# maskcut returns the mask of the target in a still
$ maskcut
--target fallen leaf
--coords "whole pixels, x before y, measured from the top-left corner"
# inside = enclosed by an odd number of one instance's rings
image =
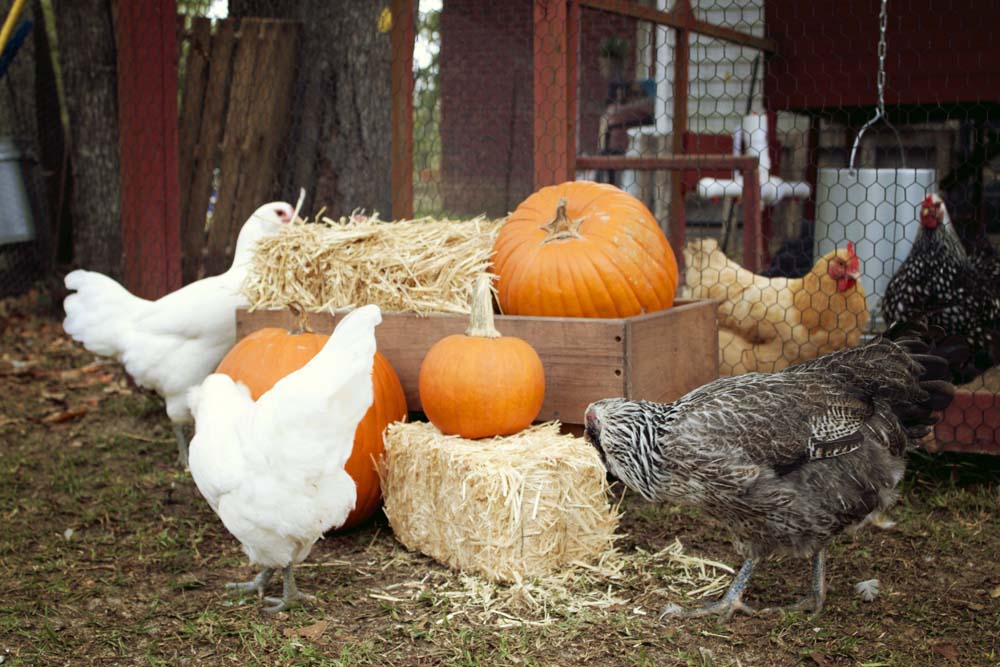
[[[998,585],[998,586],[991,590],[990,595],[991,598],[1000,598],[1000,585]]]
[[[80,407],[50,414],[42,418],[42,421],[48,423],[61,423],[72,420],[87,414],[88,410],[87,408]]]
[[[23,420],[19,418],[3,416],[0,416],[0,428],[9,424],[16,423]]]
[[[302,637],[307,639],[314,640],[321,636],[329,628],[329,622],[322,620],[310,625],[299,628],[285,628],[283,634],[287,637]]]
[[[101,369],[103,367],[108,365],[107,362],[96,361],[78,369],[76,369],[83,373],[91,373]]]
[[[820,667],[829,667],[831,664],[827,657],[821,654],[813,652],[814,653],[810,653],[808,657]]]
[[[42,398],[58,402],[64,402],[67,395],[63,392],[53,392],[46,390],[42,390],[41,395]]]
[[[958,657],[958,651],[954,644],[948,643],[942,643],[940,644],[936,644],[931,647],[933,652],[943,657],[948,660],[957,661]]]

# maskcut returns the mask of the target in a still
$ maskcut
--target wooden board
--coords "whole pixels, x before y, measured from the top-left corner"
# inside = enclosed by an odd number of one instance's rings
[[[557,419],[570,424],[580,423],[588,403],[610,397],[670,401],[716,377],[718,360],[715,303],[711,301],[679,302],[674,309],[632,318],[602,319],[496,316],[497,328],[506,335],[519,337],[530,343],[540,355],[546,372],[546,396],[538,420]],[[426,317],[405,313],[385,313],[376,334],[380,351],[389,359],[401,380],[411,412],[421,410],[418,391],[419,367],[428,349],[443,337],[464,332],[467,317],[440,313]],[[294,328],[296,319],[286,310],[240,311],[236,315],[238,340],[254,331],[270,326]],[[343,313],[309,313],[308,326],[319,333],[330,333]]]
[[[718,378],[718,332],[715,302],[696,301],[677,306],[670,310],[671,316],[668,327],[656,313],[626,320],[626,395],[658,402],[671,402],[694,388]]]
[[[969,453],[1000,454],[1000,395],[987,390],[972,391],[958,390],[950,406],[944,411],[941,421],[935,428],[935,440],[925,446],[930,451],[947,451]]]

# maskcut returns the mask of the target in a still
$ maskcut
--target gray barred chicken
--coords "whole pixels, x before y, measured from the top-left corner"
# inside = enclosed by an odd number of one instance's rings
[[[859,526],[894,503],[904,470],[904,452],[930,432],[935,412],[949,405],[955,388],[947,380],[954,365],[964,363],[968,345],[959,337],[946,338],[922,324],[897,325],[865,346],[838,351],[776,373],[754,373],[718,379],[669,404],[608,398],[589,405],[585,415],[585,437],[596,447],[609,472],[648,501],[695,505],[728,527],[745,562],[726,593],[719,601],[686,612],[673,605],[663,615],[700,616],[716,613],[727,619],[736,611],[753,614],[754,610],[742,602],[743,590],[760,560],[781,553],[812,558],[813,576],[811,594],[786,609],[821,611],[826,595],[824,549],[833,538],[846,529]]]

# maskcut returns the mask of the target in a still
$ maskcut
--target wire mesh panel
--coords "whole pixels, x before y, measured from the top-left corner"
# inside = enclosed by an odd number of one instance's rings
[[[613,182],[638,196],[652,209],[684,258],[686,296],[720,299],[720,371],[724,374],[778,370],[864,341],[893,322],[923,316],[968,339],[974,358],[953,379],[966,384],[938,432],[940,441],[981,450],[996,449],[999,309],[995,248],[1000,230],[990,194],[997,184],[993,161],[997,107],[982,92],[995,84],[973,55],[989,52],[987,22],[998,10],[956,0],[948,12],[947,27],[939,26],[941,6],[886,7],[886,3],[796,3],[779,0],[694,0],[644,3],[580,2],[578,164],[593,164],[588,155],[612,154],[643,159],[726,153],[756,156],[759,165],[761,257],[752,256],[737,210],[746,206],[740,174],[733,170],[650,171],[621,161],[614,170],[579,170],[576,176]],[[603,70],[611,95],[598,104],[587,83],[595,69],[587,55],[603,45],[602,60],[618,59]],[[594,146],[591,113],[614,140]],[[614,26],[610,35],[588,35],[586,25]],[[927,28],[934,23],[935,49],[928,50]],[[942,205],[928,204],[930,194],[942,197]]]
[[[148,297],[229,267],[240,226],[257,206],[271,200],[296,201],[305,188],[304,212],[339,217],[360,208],[386,218],[504,216],[540,186],[576,178],[613,183],[644,202],[666,232],[683,267],[683,296],[719,299],[721,372],[774,371],[865,340],[896,320],[948,309],[947,325],[970,337],[976,358],[960,381],[971,380],[978,422],[948,421],[949,437],[972,446],[993,447],[998,348],[993,332],[1000,328],[995,248],[1000,231],[995,47],[1000,7],[971,0],[908,3],[771,0],[391,0],[366,4],[341,0],[81,0],[27,2],[0,57],[0,147],[0,191],[9,214],[23,204],[28,210],[0,221],[0,293],[16,292],[60,265],[82,266],[108,274]],[[948,258],[947,272],[926,257]],[[894,295],[925,294],[925,302]]]

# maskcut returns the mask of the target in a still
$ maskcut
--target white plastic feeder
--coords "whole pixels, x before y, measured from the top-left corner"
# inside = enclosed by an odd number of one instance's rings
[[[768,120],[765,114],[753,113],[743,117],[740,128],[734,133],[733,155],[742,155],[742,147],[746,143],[748,155],[755,155],[759,158],[760,196],[762,206],[772,205],[785,198],[804,199],[810,197],[811,191],[810,183],[799,181],[786,181],[770,174],[771,164],[767,137],[768,131]],[[703,178],[699,180],[697,191],[700,198],[715,200],[725,197],[738,198],[743,194],[743,179],[740,171],[734,171],[732,179]]]

